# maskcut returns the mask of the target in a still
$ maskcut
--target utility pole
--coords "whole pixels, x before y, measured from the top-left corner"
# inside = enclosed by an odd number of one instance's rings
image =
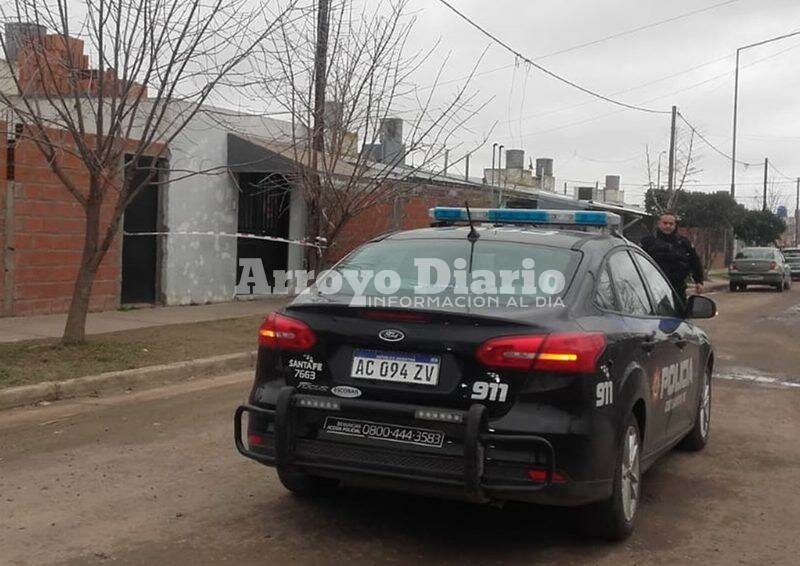
[[[763,201],[762,210],[767,211],[767,194],[768,172],[768,158],[765,158],[764,165],[764,169],[763,192]]]
[[[800,177],[797,178],[796,197],[795,222],[795,246],[800,245],[800,218],[798,218],[800,215]]]
[[[672,192],[674,188],[675,153],[676,133],[676,123],[677,107],[673,105],[671,115],[671,127],[669,151],[668,172],[668,199],[671,199]]]
[[[443,170],[445,177],[448,173],[449,157],[449,149],[445,149],[444,164],[444,172]]]
[[[314,67],[314,98],[313,121],[311,161],[311,173],[309,181],[312,185],[312,200],[309,207],[309,215],[311,219],[311,237],[319,237],[321,184],[318,173],[318,162],[319,156],[324,150],[324,135],[325,131],[324,118],[329,30],[329,6],[330,0],[319,0],[317,15],[317,30]],[[317,269],[318,256],[314,253],[309,254],[313,270]]]
[[[469,182],[469,175],[470,159],[470,155],[468,152],[465,157],[465,181]]]
[[[329,6],[330,0],[319,0],[317,16],[317,31],[315,57],[315,66],[314,118],[312,144],[314,150],[320,152],[324,151],[324,110],[326,90],[327,60],[329,32]]]

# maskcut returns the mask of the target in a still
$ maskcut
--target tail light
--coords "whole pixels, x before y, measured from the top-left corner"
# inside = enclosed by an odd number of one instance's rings
[[[259,346],[274,349],[305,351],[312,348],[316,342],[316,337],[313,331],[304,322],[276,313],[271,313],[259,328]]]
[[[735,271],[739,270],[738,269],[738,266],[736,262],[733,262],[730,266],[730,270]]]
[[[778,265],[775,261],[771,261],[773,262],[770,262],[769,270],[772,271],[773,271],[777,270],[778,266]]]
[[[606,345],[605,335],[601,333],[560,333],[547,335],[509,336],[490,339],[482,344],[476,352],[476,358],[484,365],[491,368],[527,371],[542,371],[580,373],[593,373],[596,369],[596,364]]]
[[[528,469],[528,475],[531,480],[538,483],[542,483],[546,481],[548,472],[548,470],[541,468]],[[554,483],[562,484],[567,482],[566,476],[562,473],[558,471],[555,471],[552,476],[551,481]]]

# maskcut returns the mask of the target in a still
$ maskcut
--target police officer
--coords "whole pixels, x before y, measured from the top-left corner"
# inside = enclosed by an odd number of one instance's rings
[[[642,240],[640,245],[654,260],[661,268],[684,302],[686,301],[686,279],[690,273],[694,281],[696,293],[703,293],[703,267],[696,251],[688,239],[677,234],[677,226],[676,215],[671,212],[665,212],[660,215],[655,235],[647,236]]]

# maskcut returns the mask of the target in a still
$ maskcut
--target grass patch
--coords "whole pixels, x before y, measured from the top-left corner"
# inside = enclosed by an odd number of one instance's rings
[[[85,344],[74,346],[63,346],[56,340],[40,340],[0,344],[0,388],[67,379],[106,372],[136,368],[252,350],[256,348],[257,330],[263,319],[263,315],[195,323],[146,328],[91,336]]]

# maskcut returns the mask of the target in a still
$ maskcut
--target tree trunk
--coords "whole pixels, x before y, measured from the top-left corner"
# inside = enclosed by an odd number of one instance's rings
[[[79,270],[76,279],[69,311],[62,339],[62,344],[77,344],[85,341],[85,335],[86,321],[90,303],[92,286],[103,255],[99,249],[100,210],[102,201],[98,199],[89,201],[86,208],[86,223],[83,250]]]

